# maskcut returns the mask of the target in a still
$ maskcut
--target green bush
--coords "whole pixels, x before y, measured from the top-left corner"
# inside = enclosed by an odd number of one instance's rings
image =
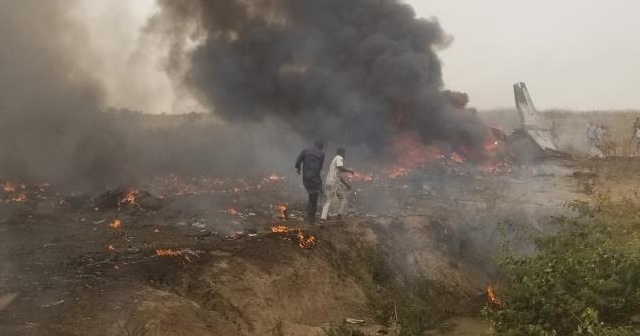
[[[640,261],[639,257],[640,207],[629,201],[614,203],[603,198],[593,205],[575,202],[572,207],[580,214],[575,218],[560,217],[554,220],[558,234],[536,238],[537,253],[532,256],[521,257],[507,256],[501,262],[504,278],[496,290],[502,304],[486,307],[483,312],[491,321],[494,333],[498,335],[633,335],[633,324],[638,318],[640,303]]]

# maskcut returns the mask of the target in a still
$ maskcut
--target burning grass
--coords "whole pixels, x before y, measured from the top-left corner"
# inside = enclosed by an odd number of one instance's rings
[[[108,225],[112,228],[117,229],[122,227],[122,221],[119,219],[117,218],[115,219]]]
[[[179,258],[182,265],[186,267],[186,265],[192,262],[194,257],[200,256],[195,252],[189,249],[175,250],[177,249],[155,249],[155,255],[159,257],[170,258]]]
[[[271,227],[271,233],[276,234],[284,235],[287,239],[291,235],[295,235],[295,239],[296,239],[300,248],[306,249],[310,249],[316,246],[316,238],[312,235],[305,234],[302,229],[296,228],[291,228],[284,226],[280,225],[276,225]]]
[[[119,210],[124,204],[124,206],[128,206],[133,207],[138,205],[136,201],[136,197],[138,193],[138,190],[134,188],[131,188],[124,196],[119,202],[118,207]]]

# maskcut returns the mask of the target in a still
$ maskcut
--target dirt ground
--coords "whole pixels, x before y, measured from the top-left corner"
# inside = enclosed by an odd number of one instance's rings
[[[546,165],[517,173],[485,175],[420,171],[395,179],[384,178],[353,182],[356,188],[350,195],[349,216],[343,221],[332,220],[312,227],[302,221],[305,195],[295,175],[257,181],[206,180],[210,187],[173,176],[168,184],[150,183],[144,186],[157,202],[152,209],[130,204],[106,206],[100,197],[58,195],[52,187],[19,186],[15,192],[6,192],[0,207],[0,246],[3,265],[0,275],[0,335],[319,335],[332,324],[340,324],[347,318],[362,319],[373,334],[388,327],[376,320],[360,283],[335,267],[335,255],[354,249],[353,239],[386,246],[391,252],[389,262],[406,266],[408,272],[419,272],[431,280],[445,284],[458,300],[433,304],[449,306],[448,316],[477,314],[477,302],[483,299],[485,285],[491,281],[493,272],[491,259],[500,247],[500,226],[508,218],[525,224],[530,231],[542,230],[537,221],[545,215],[566,211],[562,202],[585,197],[584,185],[571,175],[576,167]],[[309,249],[300,248],[295,234],[271,234],[271,226],[278,224],[300,229],[316,238],[316,245]],[[444,323],[438,330],[455,334],[471,322],[457,320]],[[288,205],[288,220],[278,219],[275,207],[282,202]],[[157,249],[174,251],[177,255],[159,256]],[[604,171],[607,164],[599,162],[589,169]],[[122,222],[120,227],[110,226],[116,218]]]
[[[352,271],[368,260],[344,261],[344,256],[357,256],[368,245],[385,251],[385,263],[393,266],[396,278],[419,273],[443,291],[443,296],[433,295],[434,325],[430,335],[485,335],[488,326],[478,318],[479,309],[486,301],[485,287],[497,278],[495,264],[505,238],[518,243],[519,253],[533,253],[529,236],[546,232],[545,218],[560,214],[571,215],[566,202],[603,196],[638,200],[640,159],[633,157],[581,158],[578,154],[574,160],[554,161],[489,173],[470,166],[452,167],[441,162],[393,179],[375,171],[372,179],[355,179],[349,197],[349,214],[342,222],[332,218],[323,224],[311,226],[303,220],[306,195],[296,173],[265,174],[263,178],[236,179],[207,176],[158,176],[139,183],[136,194],[127,189],[92,195],[59,194],[55,186],[3,182],[0,197],[0,335],[323,335],[330,326],[342,325],[347,318],[364,321],[356,327],[366,335],[396,334],[395,324],[375,318],[380,315],[367,293],[372,288]],[[561,113],[556,119],[566,144],[589,118],[565,119]],[[300,230],[308,245],[301,248],[297,230],[273,234],[271,227],[278,225]],[[610,123],[617,132],[622,132],[625,122]],[[284,220],[277,208],[282,204],[288,209]],[[316,240],[312,247],[308,242],[311,235]]]

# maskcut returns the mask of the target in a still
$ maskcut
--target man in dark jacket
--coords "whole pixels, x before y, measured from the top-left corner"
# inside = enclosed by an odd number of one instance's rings
[[[308,193],[307,215],[309,223],[314,223],[317,209],[318,197],[322,190],[321,171],[323,167],[325,155],[323,151],[323,143],[319,141],[314,144],[314,146],[303,150],[298,157],[295,164],[298,174],[300,174],[302,166],[303,185]]]

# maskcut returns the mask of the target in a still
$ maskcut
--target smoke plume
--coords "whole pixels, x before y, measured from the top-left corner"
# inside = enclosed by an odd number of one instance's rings
[[[417,132],[426,143],[436,139],[467,148],[479,143],[486,130],[472,112],[460,107],[460,95],[444,91],[441,66],[436,50],[447,46],[451,41],[437,21],[417,18],[411,7],[396,0],[210,0],[188,1],[159,0],[163,11],[149,21],[149,30],[166,34],[176,42],[166,66],[170,73],[179,74],[181,83],[186,85],[202,103],[213,108],[219,116],[230,122],[245,121],[260,122],[270,116],[286,122],[307,139],[323,138],[351,145],[366,144],[373,148],[385,146],[395,134],[406,131]],[[189,39],[197,45],[190,48],[187,55],[176,51],[185,49]],[[190,34],[187,39],[177,31]]]
[[[112,154],[124,152],[118,147],[118,137],[99,109],[103,102],[103,92],[100,83],[89,75],[90,58],[84,45],[83,29],[67,16],[76,2],[66,1],[5,0],[0,2],[0,102],[0,177],[5,178],[18,178],[24,181],[40,182],[53,180],[71,183],[106,183],[105,178],[112,177],[121,169]]]

